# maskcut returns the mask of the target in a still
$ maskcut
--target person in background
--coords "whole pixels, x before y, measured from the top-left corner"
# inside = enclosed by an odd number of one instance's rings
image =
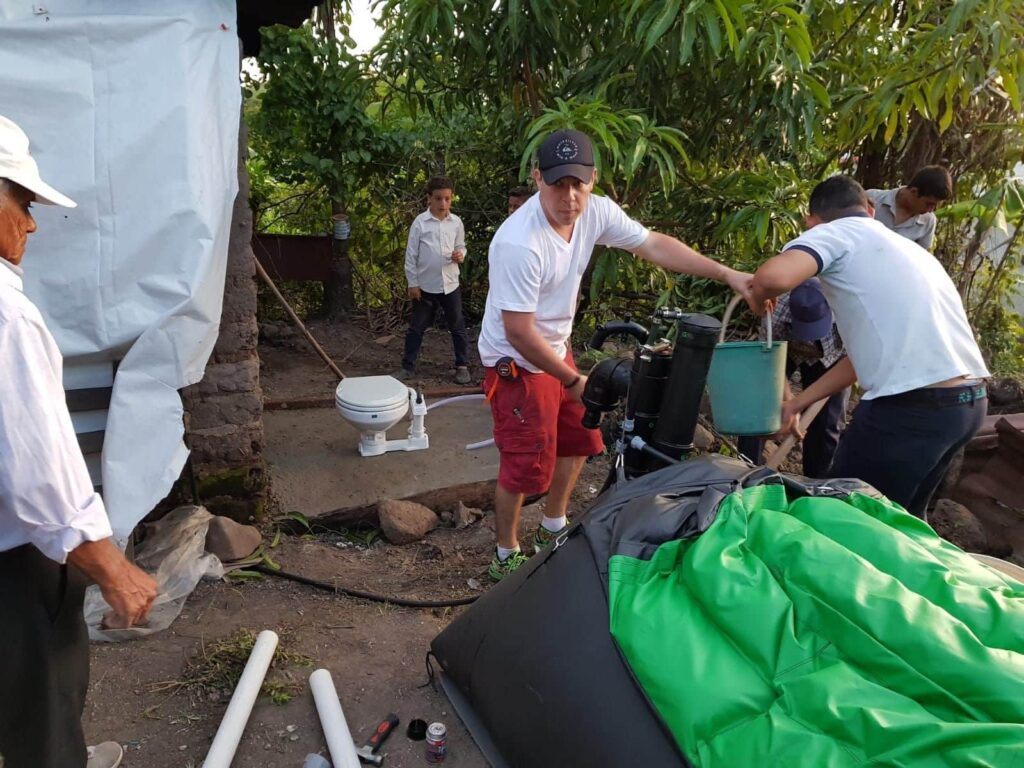
[[[511,189],[508,194],[508,215],[512,214],[522,206],[532,196],[533,192],[529,187],[525,186],[517,186]]]
[[[849,176],[835,176],[817,185],[810,196],[807,230],[755,271],[752,307],[758,312],[764,301],[781,295],[817,274],[848,353],[810,386],[782,405],[782,430],[799,435],[799,415],[811,404],[859,381],[864,393],[840,441],[828,476],[860,478],[913,514],[925,520],[928,504],[956,453],[979,429],[988,411],[985,378],[989,376],[957,290],[939,262],[922,247],[871,218],[869,201],[862,187]]]
[[[794,288],[790,293],[780,296],[772,317],[773,340],[787,341],[786,382],[787,397],[791,397],[788,378],[798,373],[802,388],[808,388],[845,356],[845,352],[829,306],[818,279],[812,278]],[[844,423],[851,387],[846,387],[832,395],[808,427],[803,442],[803,474],[811,478],[822,478],[826,476],[837,448]],[[763,463],[764,437],[741,437],[738,441],[739,451],[759,464]],[[760,337],[766,337],[763,324]]]
[[[468,365],[468,341],[459,285],[460,266],[466,258],[465,233],[461,219],[451,212],[453,183],[445,177],[434,177],[428,181],[426,191],[428,208],[414,219],[409,232],[405,262],[409,298],[413,303],[412,314],[406,338],[401,369],[395,375],[399,380],[408,381],[415,377],[416,365],[424,334],[433,322],[438,308],[443,311],[454,347],[455,383],[469,384],[471,380]]]
[[[576,130],[559,130],[546,137],[540,145],[532,177],[539,191],[498,228],[489,249],[489,289],[478,347],[486,369],[484,389],[491,404],[495,441],[500,457],[495,500],[496,550],[488,572],[492,579],[500,580],[527,562],[518,542],[518,523],[525,494],[547,494],[545,513],[533,537],[534,552],[556,540],[568,526],[568,501],[586,458],[604,449],[600,431],[583,428],[581,397],[588,378],[576,370],[569,343],[581,280],[597,244],[622,249],[669,271],[718,279],[749,299],[751,276],[708,259],[674,238],[647,230],[607,197],[591,195],[597,178],[593,146],[588,136]]]
[[[918,170],[907,185],[894,189],[868,189],[866,194],[874,209],[874,218],[896,233],[911,240],[927,250],[932,248],[937,222],[934,211],[953,196],[953,182],[948,170],[938,165],[931,165]]]
[[[114,741],[87,749],[81,724],[89,677],[89,647],[82,606],[87,579],[96,582],[111,610],[106,619],[107,627],[124,628],[144,622],[157,594],[157,584],[150,576],[127,561],[115,544],[103,501],[94,491],[68,412],[62,385],[62,358],[39,310],[23,292],[21,264],[28,237],[37,229],[31,210],[32,203],[76,207],[74,202],[45,183],[29,150],[28,136],[12,121],[0,115],[0,412],[0,755],[3,768],[113,768],[121,763],[123,749]]]

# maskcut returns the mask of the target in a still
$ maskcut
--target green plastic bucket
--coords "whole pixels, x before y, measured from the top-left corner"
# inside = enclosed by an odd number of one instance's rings
[[[714,350],[707,381],[707,385],[714,423],[719,432],[730,435],[757,436],[773,434],[779,430],[785,378],[786,342],[772,340],[771,316],[767,314],[767,341],[724,342],[726,329],[733,312],[742,297],[737,295],[729,304],[724,315],[719,341]]]

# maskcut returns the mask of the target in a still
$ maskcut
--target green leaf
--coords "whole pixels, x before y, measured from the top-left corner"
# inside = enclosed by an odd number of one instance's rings
[[[665,33],[673,24],[679,12],[681,4],[681,0],[667,0],[664,4],[662,9],[651,25],[646,34],[645,39],[644,54],[650,52]]]
[[[800,80],[811,92],[817,102],[825,109],[830,109],[833,104],[827,90],[816,78],[810,75],[806,75]]]
[[[718,21],[718,16],[712,7],[706,5],[701,8],[701,12],[703,19],[703,25],[707,34],[712,49],[716,56],[720,55],[722,41],[721,36],[721,32]]]
[[[1016,78],[1012,71],[1008,68],[1001,70],[1001,77],[1003,86],[1009,97],[1012,105],[1015,112],[1019,113],[1021,110],[1021,97]]]

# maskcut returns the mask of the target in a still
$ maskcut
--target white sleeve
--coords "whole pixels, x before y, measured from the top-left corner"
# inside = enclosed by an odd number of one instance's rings
[[[462,251],[464,257],[468,255],[465,242],[465,232],[462,220],[458,217],[454,217],[457,222],[456,237],[453,251]]]
[[[782,250],[796,250],[806,252],[814,258],[818,266],[817,274],[834,271],[840,267],[847,252],[848,246],[842,232],[826,223],[813,227],[788,243]]]
[[[54,366],[47,347],[54,344],[46,331],[23,317],[0,325],[0,357],[5,367],[0,383],[0,524],[17,529],[48,558],[64,563],[68,553],[85,541],[95,541],[110,537],[112,533],[103,502],[94,491],[74,432],[58,370]]]
[[[411,226],[409,232],[405,257],[405,271],[407,279],[407,283],[409,287],[418,287],[419,283],[418,278],[418,257],[419,235],[419,218],[417,217]]]
[[[536,312],[543,280],[543,266],[539,254],[527,248],[510,244],[494,243],[489,251],[489,300],[496,309],[520,312]]]
[[[617,203],[605,197],[597,196],[591,198],[590,204],[596,206],[600,214],[600,232],[596,240],[598,244],[630,251],[639,247],[645,242],[649,234],[649,230],[641,224],[629,217]]]

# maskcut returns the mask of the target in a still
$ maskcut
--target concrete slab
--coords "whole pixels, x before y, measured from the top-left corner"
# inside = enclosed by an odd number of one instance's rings
[[[274,492],[285,511],[298,511],[310,517],[343,508],[373,503],[382,498],[402,498],[458,484],[495,480],[498,469],[498,454],[494,446],[474,451],[465,451],[466,444],[488,439],[492,434],[491,410],[481,401],[450,404],[429,411],[425,423],[431,447],[424,451],[392,452],[381,456],[365,458],[358,454],[358,433],[332,408],[272,411],[264,414],[266,444],[265,453]],[[399,439],[406,434],[409,425],[406,419],[388,432],[389,439]]]

